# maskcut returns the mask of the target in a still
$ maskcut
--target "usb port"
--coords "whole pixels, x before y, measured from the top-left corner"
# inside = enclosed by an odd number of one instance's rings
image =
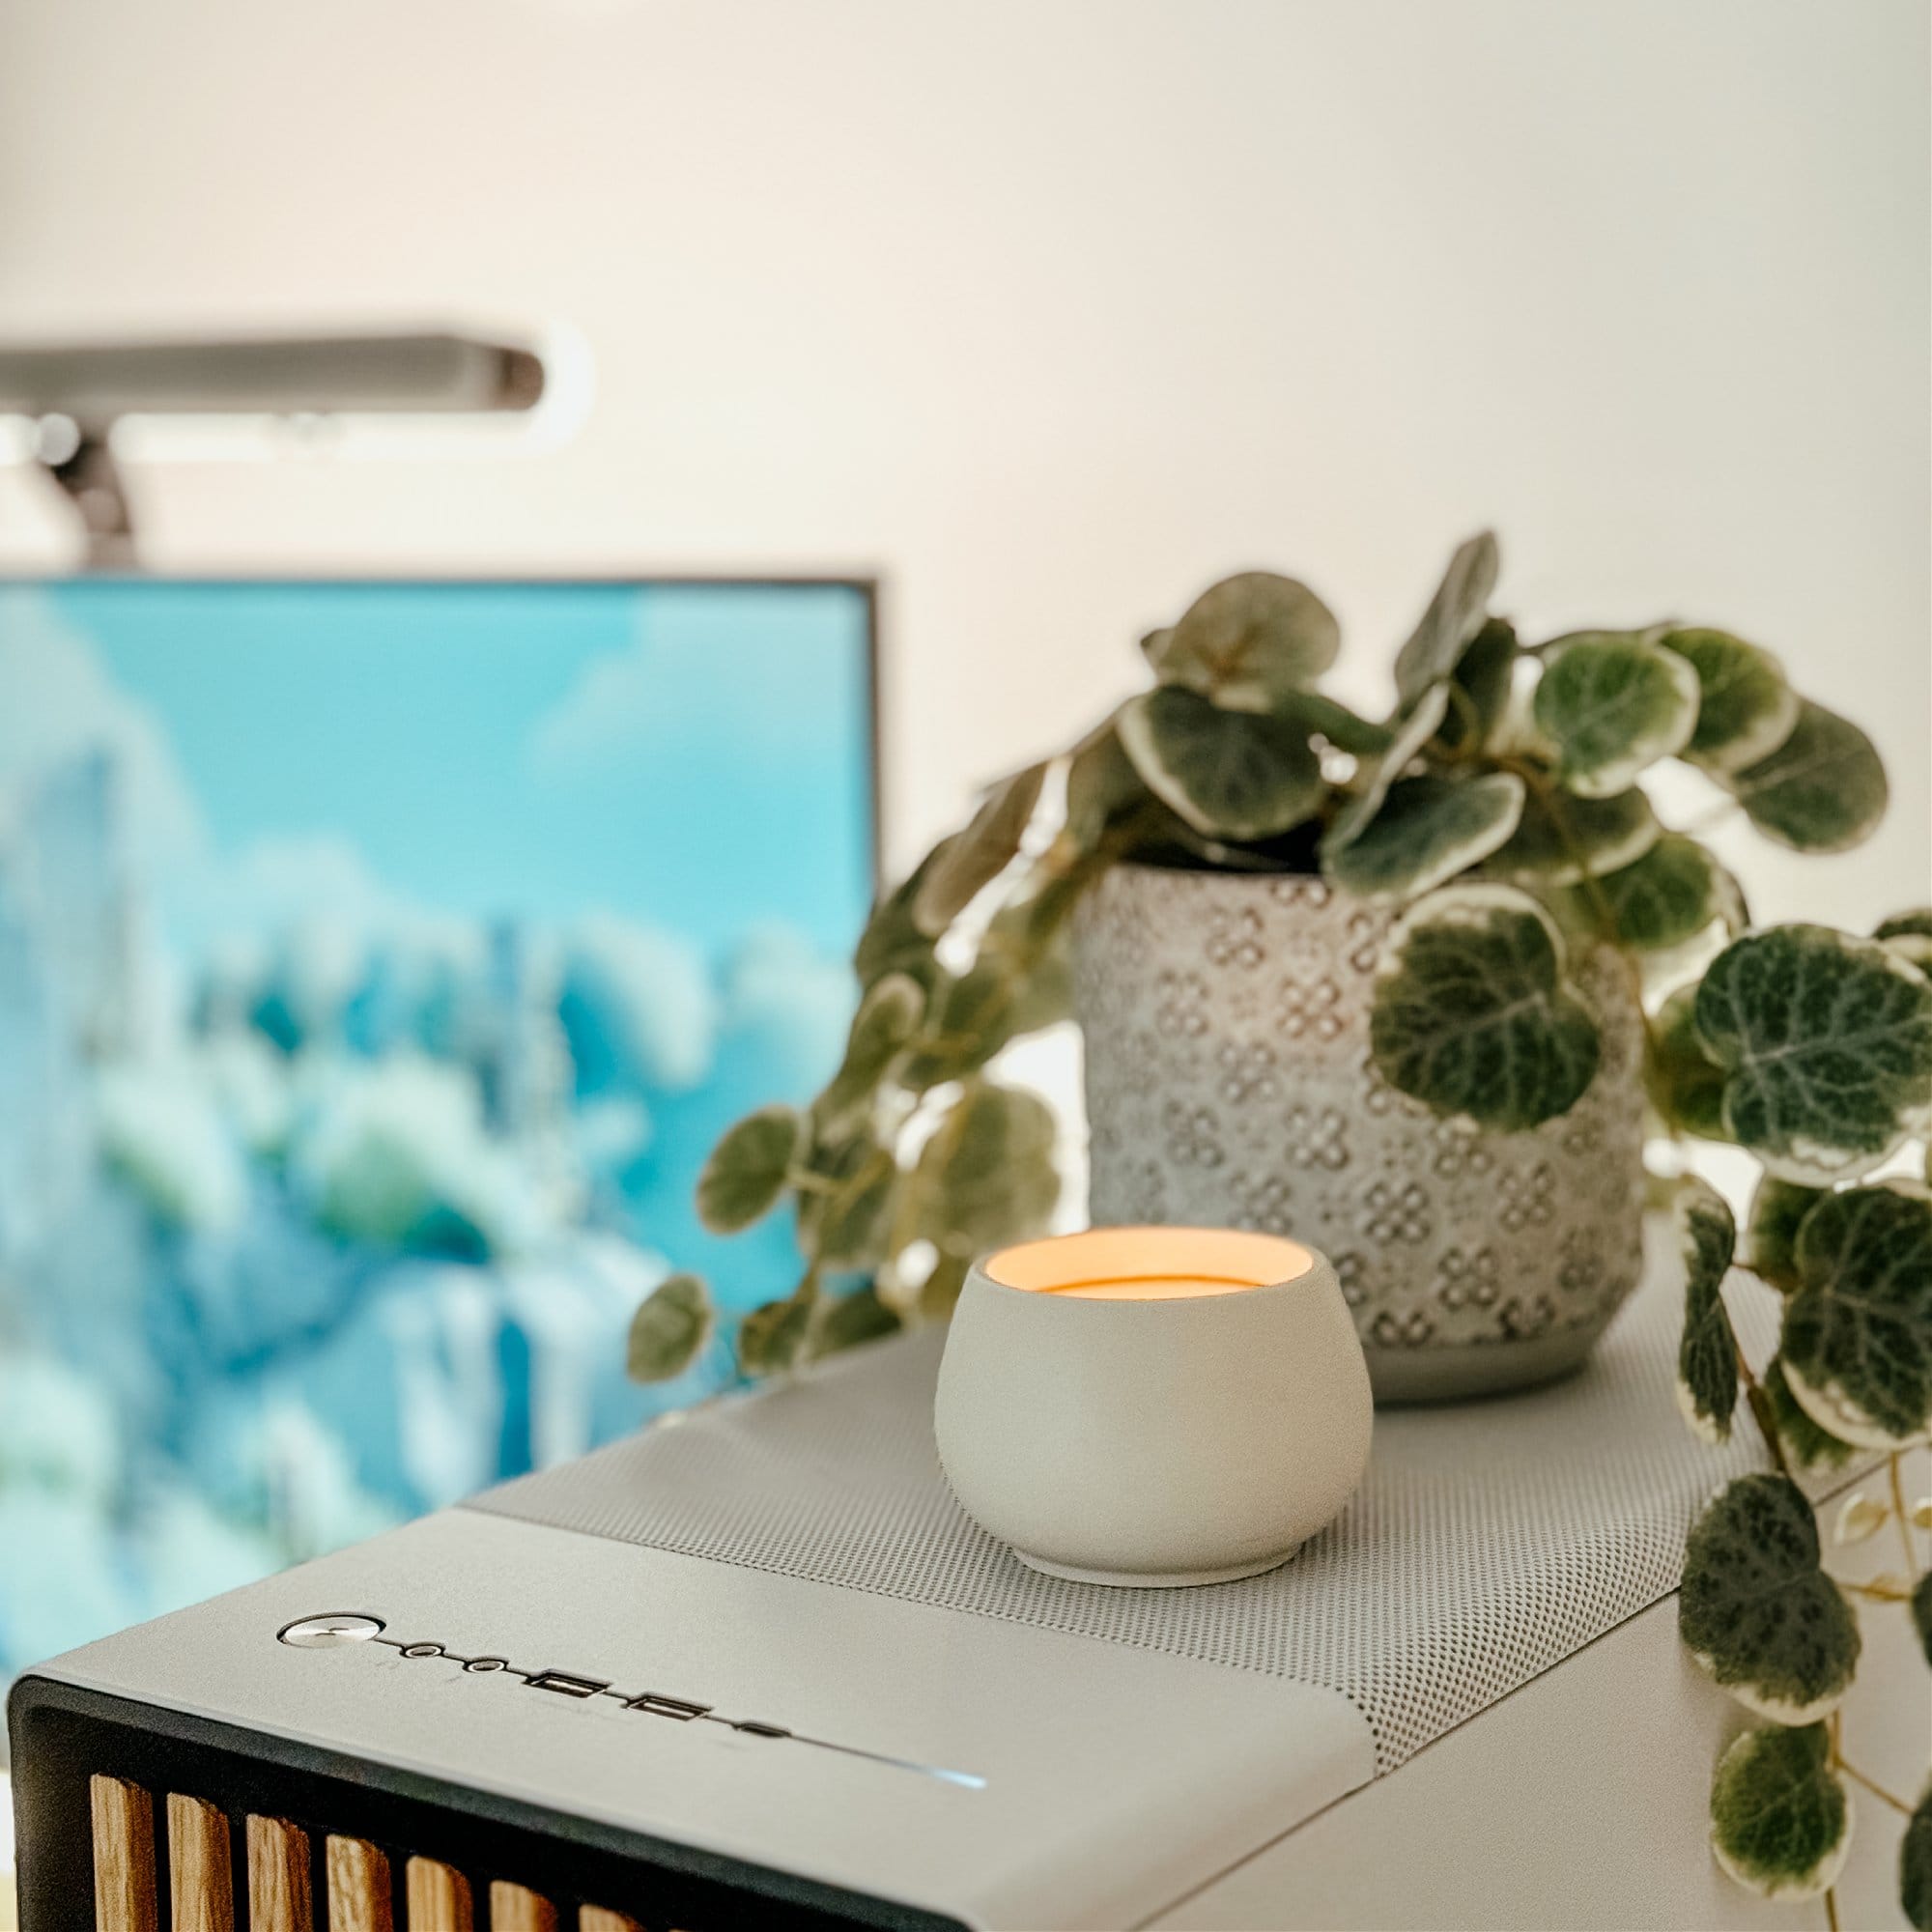
[[[627,1700],[626,1708],[633,1711],[663,1716],[681,1721],[690,1721],[709,1715],[712,1707],[658,1693],[646,1692]]]
[[[598,1695],[610,1688],[607,1682],[590,1680],[554,1670],[546,1670],[527,1679],[527,1687],[578,1699],[585,1699]]]

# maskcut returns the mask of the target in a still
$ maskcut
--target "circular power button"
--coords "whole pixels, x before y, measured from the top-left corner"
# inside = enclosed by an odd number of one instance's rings
[[[337,1613],[309,1617],[291,1624],[278,1633],[279,1641],[296,1647],[326,1648],[336,1647],[366,1641],[378,1635],[385,1627],[382,1620],[365,1615]]]

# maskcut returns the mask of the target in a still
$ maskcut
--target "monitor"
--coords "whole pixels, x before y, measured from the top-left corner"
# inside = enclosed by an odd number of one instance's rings
[[[0,1681],[33,1660],[581,1451],[731,1379],[726,1340],[663,1390],[626,1381],[622,1343],[636,1303],[670,1268],[703,1269],[727,1313],[785,1291],[801,1263],[782,1220],[721,1243],[696,1223],[692,1184],[717,1132],[758,1103],[807,1098],[837,1063],[855,992],[847,956],[874,891],[874,636],[870,586],[853,582],[76,580],[0,583]]]

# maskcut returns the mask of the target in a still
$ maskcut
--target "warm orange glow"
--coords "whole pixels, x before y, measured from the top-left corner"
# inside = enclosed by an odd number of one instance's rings
[[[1087,1282],[1066,1285],[1046,1292],[1068,1297],[1110,1300],[1151,1300],[1187,1298],[1245,1292],[1258,1284],[1216,1277],[1151,1276],[1132,1279]]]
[[[1293,1280],[1310,1269],[1312,1256],[1299,1244],[1275,1236],[1240,1231],[1161,1227],[1106,1228],[1017,1245],[993,1255],[983,1265],[986,1275],[1005,1286],[1069,1298],[1119,1301],[1147,1301],[1224,1295]]]

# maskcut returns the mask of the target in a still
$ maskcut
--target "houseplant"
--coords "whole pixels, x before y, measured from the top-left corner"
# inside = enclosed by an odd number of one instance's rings
[[[1579,1360],[1636,1278],[1640,1247],[1643,1029],[1638,996],[1671,983],[1744,925],[1742,894],[1703,845],[1660,824],[1640,777],[1671,756],[1696,766],[1771,838],[1805,851],[1842,851],[1872,829],[1887,802],[1883,767],[1858,727],[1797,696],[1771,655],[1723,632],[1682,626],[1577,633],[1528,646],[1489,608],[1498,553],[1488,534],[1463,544],[1395,664],[1396,708],[1367,721],[1318,688],[1340,647],[1336,619],[1305,585],[1262,572],[1227,579],[1142,643],[1154,682],[1063,754],[1013,773],[876,908],[855,953],[863,994],[842,1065],[810,1109],[764,1108],[725,1134],[700,1182],[699,1209],[716,1229],[740,1228],[791,1198],[808,1266],[794,1293],[749,1315],[737,1338],[745,1369],[757,1373],[947,1310],[974,1253],[1043,1228],[1058,1193],[1049,1110],[987,1066],[1009,1040],[1066,1015],[1077,979],[1088,1048],[1095,1219],[1184,1219],[1302,1235],[1337,1261],[1381,1394],[1450,1394],[1543,1378]],[[639,1374],[674,1374],[708,1331],[702,1285],[677,1276],[644,1306],[633,1344]],[[1269,1009],[1242,1006],[1265,982]]]
[[[1575,634],[1527,647],[1488,608],[1496,552],[1482,536],[1463,546],[1398,662],[1394,715],[1371,724],[1316,688],[1338,646],[1333,618],[1302,585],[1258,574],[1227,580],[1143,645],[1157,681],[1062,756],[1013,774],[876,909],[855,954],[863,993],[841,1067],[809,1109],[765,1108],[729,1130],[706,1167],[699,1200],[714,1228],[741,1228],[791,1197],[808,1265],[794,1293],[745,1319],[738,1349],[747,1372],[764,1373],[948,1311],[974,1253],[1043,1228],[1059,1191],[1048,1109],[988,1069],[1001,1047],[1070,1011],[1075,919],[1161,942],[1141,894],[1198,890],[1201,876],[1254,886],[1309,928],[1345,897],[1344,932],[1371,950],[1363,1103],[1414,1104],[1465,1163],[1573,1121],[1605,1078],[1606,1041],[1631,1023],[1652,1131],[1743,1148],[1762,1169],[1742,1239],[1724,1199],[1688,1170],[1664,1183],[1687,1266],[1680,1405],[1699,1435],[1725,1437],[1742,1394],[1776,1467],[1731,1481],[1690,1530],[1680,1611],[1685,1641],[1717,1681],[1767,1720],[1726,1749],[1713,1778],[1711,1838],[1726,1871],[1770,1897],[1832,1896],[1850,1833],[1853,1787],[1907,1815],[1898,1884],[1907,1919],[1932,1932],[1932,1795],[1884,1792],[1850,1754],[1835,1709],[1859,1663],[1856,1600],[1911,1619],[1932,1663],[1932,1587],[1913,1534],[1932,1530],[1932,1498],[1908,1506],[1899,1455],[1932,1429],[1932,909],[1902,914],[1861,938],[1804,924],[1751,930],[1738,885],[1693,837],[1661,827],[1640,777],[1668,756],[1692,764],[1769,838],[1802,852],[1841,852],[1868,835],[1887,804],[1883,767],[1858,727],[1792,692],[1774,657],[1724,632],[1683,626]],[[1885,1500],[1856,1494],[1838,1515],[1843,1539],[1895,1527],[1904,1569],[1862,1585],[1831,1578],[1799,1476],[1851,1467],[1880,1458]],[[704,1343],[712,1318],[702,1283],[678,1274],[638,1311],[631,1364],[646,1379],[676,1374]],[[1725,1293],[1776,1293],[1784,1304],[1778,1351],[1755,1368],[1736,1345]],[[1236,897],[1195,920],[1196,937],[1236,962],[1278,942]],[[1240,1060],[1225,1077],[1276,1086],[1262,1097],[1319,1145],[1328,1128],[1287,1086],[1294,1067]],[[1107,1000],[1142,997],[1102,944],[1086,958],[1090,1061]],[[1589,1151],[1641,1184],[1631,1112],[1620,1089]],[[1179,1036],[1208,1043],[1217,989],[1172,986]],[[1324,994],[1301,998],[1302,1038],[1347,1031]],[[1365,1294],[1356,1311],[1374,1352],[1379,1306]],[[1121,1089],[1138,1072],[1128,1027]]]
[[[1713,1440],[1728,1437],[1742,1391],[1776,1467],[1731,1480],[1690,1530],[1680,1601],[1680,1632],[1695,1659],[1766,1724],[1744,1732],[1720,1757],[1712,1791],[1712,1840],[1719,1861],[1735,1879],[1771,1898],[1825,1897],[1830,1925],[1839,1924],[1832,1888],[1850,1843],[1855,1802],[1887,1804],[1907,1817],[1898,1878],[1901,1906],[1914,1927],[1932,1928],[1932,1783],[1914,1798],[1888,1791],[1860,1767],[1837,1708],[1858,1668],[1861,1644],[1857,1604],[1875,1615],[1908,1615],[1932,1665],[1932,1582],[1914,1531],[1932,1531],[1932,1497],[1908,1506],[1901,1457],[1932,1431],[1932,1179],[1924,1136],[1932,1113],[1932,908],[1890,919],[1864,940],[1804,924],[1745,935],[1664,1005],[1654,1060],[1659,1112],[1675,1136],[1732,1142],[1760,1163],[1741,1246],[1731,1206],[1694,1173],[1675,1182],[1673,1209],[1687,1268],[1686,1317],[1679,1357],[1679,1401],[1693,1429]],[[1860,1583],[1828,1575],[1804,1478],[1851,1470],[1862,1460],[1880,1470],[1881,1498],[1854,1492],[1836,1511],[1836,1541],[1847,1544],[1894,1528],[1903,1567]],[[1780,1346],[1768,1363],[1753,1369],[1732,1331],[1725,1293],[1781,1297]]]

